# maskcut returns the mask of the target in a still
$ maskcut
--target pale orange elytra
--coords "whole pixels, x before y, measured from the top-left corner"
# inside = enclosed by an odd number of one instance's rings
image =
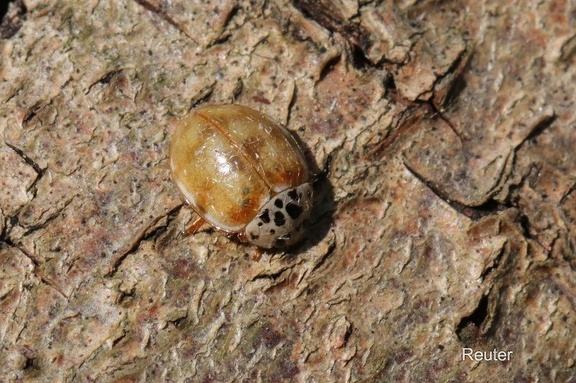
[[[290,132],[266,115],[249,107],[232,104],[202,106],[179,120],[171,142],[170,159],[173,180],[186,202],[202,219],[217,229],[231,235],[236,235],[240,240],[265,248],[291,246],[302,239],[304,221],[309,217],[313,201],[312,176],[301,148]]]

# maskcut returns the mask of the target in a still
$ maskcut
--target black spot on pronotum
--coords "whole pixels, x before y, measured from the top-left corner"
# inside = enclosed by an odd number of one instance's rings
[[[270,229],[269,232],[271,234],[275,234],[275,230],[274,229]]]
[[[259,238],[259,236],[253,233],[250,233],[250,236],[252,240],[255,240]]]
[[[274,205],[279,208],[282,208],[283,206],[283,201],[281,199],[277,199],[274,201]]]
[[[293,189],[291,190],[287,193],[289,197],[293,200],[299,199],[297,198],[299,197],[296,189]]]
[[[275,212],[274,217],[274,222],[276,225],[277,226],[283,226],[285,223],[285,217],[283,213],[281,212]]]
[[[269,210],[267,209],[266,208],[259,217],[263,222],[267,224],[270,223],[271,220],[269,214]]]
[[[291,218],[293,219],[297,219],[301,214],[303,210],[300,206],[291,202],[286,205],[286,211]]]

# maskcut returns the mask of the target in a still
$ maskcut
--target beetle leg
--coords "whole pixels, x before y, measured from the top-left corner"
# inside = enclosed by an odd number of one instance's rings
[[[235,234],[236,239],[243,243],[247,242],[247,240],[246,235],[244,231],[242,231]]]
[[[256,262],[260,260],[264,252],[264,251],[262,248],[258,247],[256,247],[253,254],[251,258],[252,261],[256,261]]]
[[[252,256],[250,257],[252,261],[259,261],[264,251],[263,249],[259,247],[255,247],[253,250]],[[240,242],[244,243],[248,242],[245,231],[241,231],[237,233],[236,232],[235,237]]]
[[[189,234],[193,234],[197,232],[206,222],[202,217],[197,217],[191,225],[186,229],[186,233]]]

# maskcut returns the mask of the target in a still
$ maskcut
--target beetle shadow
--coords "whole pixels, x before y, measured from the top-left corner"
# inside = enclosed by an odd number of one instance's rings
[[[333,187],[327,176],[329,174],[327,173],[320,173],[318,178],[314,182],[315,201],[312,210],[307,227],[307,232],[305,236],[305,241],[298,250],[301,251],[306,251],[320,243],[328,234],[333,224],[333,216],[336,209]]]

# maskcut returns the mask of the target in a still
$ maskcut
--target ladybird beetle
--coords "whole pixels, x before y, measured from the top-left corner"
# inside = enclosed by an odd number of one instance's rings
[[[283,127],[264,114],[246,106],[227,104],[200,107],[179,121],[171,141],[170,162],[173,180],[186,202],[201,217],[190,229],[197,228],[205,222],[230,236],[236,235],[239,240],[264,248],[285,247],[293,245],[303,238],[303,223],[310,215],[313,199],[313,190],[310,171],[303,153],[295,138]]]

